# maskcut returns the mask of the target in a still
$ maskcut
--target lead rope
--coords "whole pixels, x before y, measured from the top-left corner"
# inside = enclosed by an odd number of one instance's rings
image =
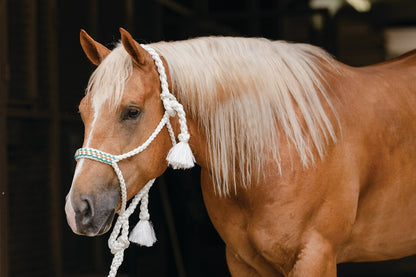
[[[141,45],[152,57],[157,68],[161,85],[161,92],[160,96],[164,106],[165,112],[159,124],[151,135],[143,144],[129,152],[121,155],[114,155],[91,148],[83,148],[76,150],[75,159],[86,158],[94,160],[108,164],[112,166],[120,183],[121,207],[118,213],[119,215],[111,233],[108,243],[111,252],[114,256],[108,277],[115,277],[124,257],[124,250],[129,247],[130,241],[145,246],[150,247],[156,242],[156,238],[148,210],[148,193],[155,180],[151,180],[135,195],[128,208],[126,208],[127,202],[127,191],[125,181],[121,171],[117,163],[122,160],[138,154],[147,148],[166,124],[166,126],[173,146],[170,150],[166,159],[171,167],[175,169],[186,169],[194,166],[195,160],[189,145],[189,135],[186,122],[186,117],[183,107],[169,91],[167,79],[163,63],[156,51],[149,46],[145,45]],[[140,209],[139,222],[133,229],[129,237],[129,216],[133,213],[139,202],[141,202]],[[175,136],[169,118],[178,115],[181,133],[178,135],[179,143],[176,143]]]

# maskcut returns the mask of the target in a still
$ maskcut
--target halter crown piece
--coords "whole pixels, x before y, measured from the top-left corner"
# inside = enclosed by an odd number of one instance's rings
[[[126,208],[127,200],[127,194],[126,185],[121,171],[117,163],[122,160],[138,154],[147,148],[166,124],[173,145],[168,154],[166,159],[171,167],[175,169],[186,169],[194,166],[195,160],[188,142],[190,137],[187,127],[186,121],[186,117],[183,107],[169,91],[165,70],[162,62],[156,51],[148,45],[141,45],[152,57],[157,68],[161,85],[161,92],[160,96],[164,106],[165,112],[160,122],[152,134],[143,144],[129,152],[119,155],[114,155],[92,148],[82,148],[77,150],[75,154],[75,160],[85,158],[108,164],[112,166],[118,178],[120,184],[121,198],[121,207],[118,213],[119,215],[109,239],[108,244],[112,254],[114,255],[110,270],[108,277],[116,277],[117,271],[123,260],[124,254],[124,250],[129,247],[130,241],[148,247],[152,246],[156,241],[156,237],[150,220],[150,216],[148,210],[148,193],[155,180],[151,180],[135,195],[128,208]],[[140,220],[129,235],[129,217],[134,211],[140,201]],[[177,144],[175,137],[169,118],[178,115],[180,127],[179,141]]]

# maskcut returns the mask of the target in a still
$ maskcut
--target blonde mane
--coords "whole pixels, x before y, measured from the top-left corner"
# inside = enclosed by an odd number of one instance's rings
[[[330,106],[319,67],[321,63],[333,64],[333,59],[324,51],[316,47],[304,44],[292,44],[284,42],[253,38],[207,37],[177,42],[161,42],[152,45],[165,59],[169,67],[173,92],[184,107],[189,116],[197,121],[203,129],[208,143],[216,192],[222,195],[237,191],[237,183],[246,188],[250,186],[250,182],[263,175],[262,166],[272,157],[276,162],[276,170],[280,170],[279,141],[279,130],[285,134],[295,147],[303,164],[307,166],[314,162],[313,147],[321,158],[324,154],[324,147],[331,140],[336,140],[334,129],[323,108],[320,97],[326,100]],[[308,143],[307,137],[311,138],[313,146]],[[301,120],[306,123],[306,131],[302,125]]]
[[[331,141],[336,141],[334,128],[324,110],[321,99],[333,110],[326,93],[324,79],[321,75],[320,64],[333,64],[333,59],[324,51],[316,47],[304,44],[291,44],[285,42],[254,38],[207,37],[175,42],[161,42],[150,45],[167,61],[172,85],[172,92],[183,105],[187,116],[198,122],[206,137],[209,151],[215,189],[218,194],[225,195],[237,191],[237,183],[246,189],[252,182],[264,174],[262,168],[272,157],[276,163],[276,169],[281,173],[279,149],[279,142],[282,138],[290,141],[295,148],[304,166],[312,165],[315,160],[314,153],[318,153],[319,157],[323,158],[325,146]],[[119,46],[103,61],[91,78],[89,88],[108,82],[106,92],[95,96],[97,104],[110,96],[115,103],[120,101],[123,92],[121,82],[125,82],[131,72],[131,62],[121,45]],[[104,66],[109,68],[97,73]]]

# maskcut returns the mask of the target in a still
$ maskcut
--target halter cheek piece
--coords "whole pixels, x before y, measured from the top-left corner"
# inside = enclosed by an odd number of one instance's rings
[[[148,193],[155,180],[151,180],[135,195],[128,208],[126,208],[127,202],[127,193],[125,181],[121,171],[117,163],[120,161],[138,154],[145,150],[156,137],[166,124],[173,145],[166,159],[171,167],[175,169],[185,169],[193,167],[195,160],[188,143],[190,136],[188,132],[185,113],[183,107],[169,91],[164,66],[157,52],[152,48],[146,45],[141,45],[152,57],[156,65],[159,76],[161,87],[161,92],[160,96],[164,106],[165,112],[160,122],[152,134],[143,144],[127,153],[119,155],[114,155],[92,148],[81,148],[76,151],[75,156],[76,160],[83,158],[90,159],[107,164],[112,166],[118,178],[120,184],[121,198],[121,207],[118,213],[119,215],[109,239],[108,244],[111,252],[114,256],[108,277],[114,277],[123,260],[125,250],[131,242],[150,247],[156,242],[156,237],[152,225],[149,220],[150,216],[148,212]],[[140,201],[140,222],[134,227],[129,237],[129,217],[134,211]],[[169,118],[178,115],[180,126],[179,142],[177,144],[175,137]]]

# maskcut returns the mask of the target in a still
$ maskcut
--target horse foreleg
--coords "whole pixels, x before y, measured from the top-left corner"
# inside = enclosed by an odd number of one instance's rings
[[[292,277],[309,276],[312,277],[336,277],[337,273],[336,268],[336,260],[332,245],[324,238],[320,235],[316,233],[310,237],[301,249],[298,255],[294,266],[287,276]]]

